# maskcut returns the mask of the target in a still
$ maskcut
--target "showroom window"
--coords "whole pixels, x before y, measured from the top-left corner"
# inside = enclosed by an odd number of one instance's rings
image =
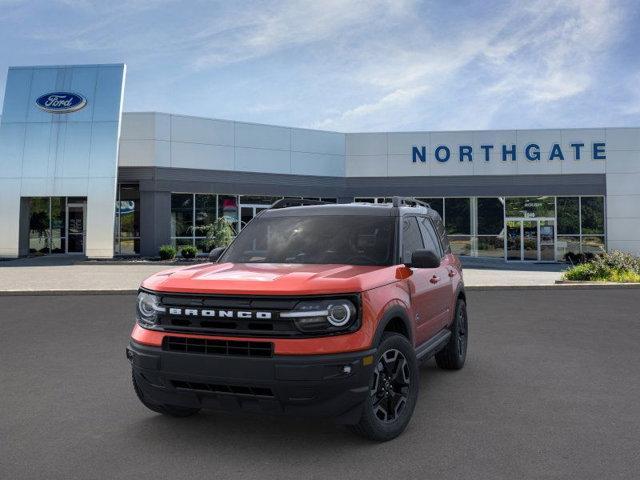
[[[581,235],[581,246],[582,252],[589,253],[599,253],[605,250],[605,214],[604,197],[580,197]]]
[[[66,253],[66,216],[65,211],[66,199],[63,197],[34,197],[29,200],[29,252],[32,254],[45,254]]]
[[[28,199],[29,203],[29,253],[37,255],[50,254],[83,253],[86,233],[85,225],[86,221],[86,197],[33,197]]]
[[[174,246],[179,249],[183,246],[192,245],[196,247],[200,253],[209,252],[206,237],[199,228],[213,223],[219,218],[225,218],[231,227],[235,236],[255,215],[269,208],[274,202],[284,197],[245,195],[226,195],[183,193],[171,193],[171,241]],[[331,203],[336,203],[337,198],[310,198]]]
[[[540,197],[506,197],[505,210],[506,217],[519,218],[555,218],[555,197],[542,196]]]
[[[562,259],[566,253],[599,253],[605,251],[605,212],[604,197],[598,196],[584,196],[582,197],[557,197],[557,221],[558,227],[557,248],[558,258]]]
[[[498,197],[493,198],[477,198],[477,256],[482,257],[504,258],[504,198]]]
[[[140,253],[140,198],[138,186],[134,185],[120,184],[118,187],[115,211],[114,248],[115,255],[135,255]]]
[[[445,198],[444,203],[444,210],[443,218],[453,253],[459,255],[471,255],[471,198]]]
[[[209,194],[197,194],[173,193],[171,196],[171,240],[173,245],[179,249],[184,246],[191,245],[197,247],[200,252],[206,252],[206,236],[197,228],[214,222],[216,218],[218,196]],[[235,200],[238,197],[233,196],[234,202],[234,211],[237,211]]]

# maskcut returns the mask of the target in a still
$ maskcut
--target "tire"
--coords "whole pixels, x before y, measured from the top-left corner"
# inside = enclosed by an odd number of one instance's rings
[[[368,439],[376,441],[388,441],[400,435],[406,428],[412,416],[416,404],[419,388],[419,371],[414,349],[410,343],[404,336],[393,333],[384,333],[376,353],[372,375],[370,381],[370,394],[364,402],[362,416],[356,425],[351,426],[352,431]]]
[[[132,370],[132,381],[135,392],[138,398],[143,405],[154,412],[173,417],[189,417],[199,412],[200,408],[194,408],[184,407],[162,404],[157,404],[150,401],[145,398],[144,394],[136,382],[135,375]]]
[[[466,306],[466,302],[461,298],[457,300],[455,314],[453,322],[451,326],[451,336],[446,346],[439,352],[435,356],[436,363],[439,368],[447,370],[460,370],[465,364],[468,339],[468,322]]]

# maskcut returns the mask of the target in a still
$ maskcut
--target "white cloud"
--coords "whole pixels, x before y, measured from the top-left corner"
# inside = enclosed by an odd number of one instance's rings
[[[160,90],[190,82],[203,99],[200,105],[188,105],[195,114],[204,115],[222,110],[249,116],[248,120],[284,123],[293,116],[299,124],[338,130],[382,130],[408,128],[488,128],[507,111],[534,111],[588,94],[601,74],[597,69],[621,31],[625,13],[619,0],[533,0],[528,2],[488,0],[486,4],[468,3],[470,12],[458,2],[448,3],[443,0],[308,0],[185,2],[166,0],[58,0],[74,14],[67,25],[45,23],[17,31],[16,36],[38,43],[43,57],[52,52],[70,58],[123,59],[147,79],[157,77],[155,84],[136,88],[147,98],[162,97]],[[226,81],[237,96],[220,97]],[[191,91],[178,105],[182,108],[198,95]],[[38,9],[32,2],[20,2],[20,9]],[[13,4],[13,0],[0,0],[0,5]],[[214,87],[208,85],[226,74]]]
[[[407,91],[420,92],[411,99],[421,98],[421,104],[427,114],[430,103],[440,105],[441,98],[449,98],[451,106],[456,103],[456,87],[465,84],[475,91],[474,103],[478,112],[474,125],[469,125],[469,105],[464,105],[458,128],[487,128],[492,120],[485,112],[498,112],[500,104],[517,102],[539,106],[546,103],[566,99],[585,92],[591,87],[595,60],[614,40],[623,14],[614,2],[607,0],[577,0],[563,1],[539,0],[521,8],[516,5],[503,9],[495,19],[472,20],[456,27],[462,33],[431,45],[426,41],[418,47],[408,51],[406,39],[386,48],[381,62],[374,58],[357,72],[357,79],[371,89],[375,98],[360,105],[352,106],[337,115],[322,119],[316,123],[328,128],[351,130],[367,125],[373,126],[369,117],[373,111],[387,113],[376,122],[382,127],[386,119],[400,117],[406,110],[407,102],[404,95],[395,95],[395,92]],[[456,109],[452,108],[445,121],[447,125],[455,124]],[[431,31],[438,28],[437,24],[430,24],[428,32],[418,31],[417,34],[428,38]]]

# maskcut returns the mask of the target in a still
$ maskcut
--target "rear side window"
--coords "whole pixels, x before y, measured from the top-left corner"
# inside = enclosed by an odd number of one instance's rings
[[[428,218],[424,217],[420,217],[419,222],[422,233],[424,239],[425,249],[433,251],[437,255],[442,259],[443,252],[437,235],[431,222]]]
[[[451,250],[449,242],[443,222],[439,215],[432,215],[431,219],[433,222],[437,234],[440,239],[441,244],[445,254],[450,254]]]
[[[404,217],[402,225],[402,259],[403,263],[411,262],[412,253],[416,250],[425,248],[416,217]]]

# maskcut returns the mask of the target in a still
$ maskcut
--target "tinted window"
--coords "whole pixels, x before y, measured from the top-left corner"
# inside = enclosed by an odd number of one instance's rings
[[[402,243],[402,252],[403,262],[410,262],[413,251],[424,248],[422,237],[415,217],[405,217],[403,220]]]
[[[557,224],[558,234],[567,235],[580,234],[579,207],[579,197],[557,197],[557,218],[558,226]]]
[[[582,234],[604,234],[604,220],[605,216],[604,211],[604,197],[582,197],[581,202]]]
[[[438,235],[443,249],[445,254],[451,253],[450,244],[441,217],[433,215],[431,219]]]
[[[458,234],[471,234],[471,229],[470,224],[471,220],[470,205],[470,198],[445,198],[445,220],[447,233],[451,235]]]
[[[478,223],[477,228],[479,235],[497,235],[501,233],[504,228],[504,212],[502,199],[498,198],[477,198]]]
[[[360,265],[390,265],[394,263],[395,241],[395,218],[390,217],[315,215],[304,217],[256,217],[245,227],[220,260],[222,262],[249,263],[341,264]]]
[[[432,225],[429,219],[424,217],[419,218],[419,222],[422,232],[424,241],[425,249],[433,251],[437,255],[441,258],[443,254],[439,241]]]

